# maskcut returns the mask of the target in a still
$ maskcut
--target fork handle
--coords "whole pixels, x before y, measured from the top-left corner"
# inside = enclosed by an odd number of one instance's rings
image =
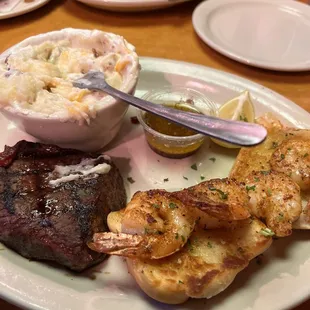
[[[225,141],[226,142],[243,146],[253,146],[263,142],[267,135],[267,131],[264,127],[257,124],[228,120],[215,117],[188,112],[185,112],[149,102],[125,93],[114,88],[109,85],[101,78],[96,79],[95,87],[88,87],[90,88],[105,92],[115,98],[118,98],[144,111],[156,114],[168,120],[186,127],[208,136]]]

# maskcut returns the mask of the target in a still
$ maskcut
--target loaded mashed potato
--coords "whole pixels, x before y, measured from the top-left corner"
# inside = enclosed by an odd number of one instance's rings
[[[81,35],[76,35],[57,41],[49,40],[37,45],[29,45],[13,51],[5,59],[0,62],[0,101],[1,107],[8,107],[16,109],[25,114],[34,113],[42,115],[48,118],[69,118],[80,121],[87,121],[96,116],[96,112],[107,102],[108,96],[101,92],[94,92],[73,87],[72,82],[90,71],[100,71],[104,73],[107,82],[112,86],[121,90],[137,64],[137,56],[133,48],[121,37],[95,30],[91,32],[91,36]]]

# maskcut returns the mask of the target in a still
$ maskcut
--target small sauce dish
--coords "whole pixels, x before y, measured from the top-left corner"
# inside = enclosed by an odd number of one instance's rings
[[[162,156],[170,158],[183,158],[193,154],[203,145],[206,136],[200,134],[150,113],[139,110],[138,119],[141,125],[143,126],[146,139],[151,149]],[[216,106],[206,98],[203,94],[196,90],[178,86],[173,88],[168,87],[158,90],[154,90],[146,93],[142,98],[153,103],[162,105],[187,112],[203,114],[212,116],[216,116]]]

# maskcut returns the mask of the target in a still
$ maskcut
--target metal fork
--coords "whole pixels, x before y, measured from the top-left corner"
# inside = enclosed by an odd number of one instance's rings
[[[206,115],[203,115],[195,113],[185,112],[167,107],[162,105],[149,102],[125,93],[114,88],[107,84],[103,73],[98,71],[93,71],[88,73],[81,78],[73,82],[74,86],[79,88],[100,91],[102,91],[112,96],[112,97],[120,99],[142,110],[155,114],[173,122],[191,129],[208,136],[225,141],[226,142],[243,146],[253,146],[262,143],[267,136],[267,132],[265,128],[257,124],[235,121],[228,120]]]

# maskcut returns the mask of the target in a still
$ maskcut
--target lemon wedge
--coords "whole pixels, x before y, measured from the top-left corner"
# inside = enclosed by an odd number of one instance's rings
[[[255,113],[253,103],[252,103],[249,91],[244,91],[238,96],[232,99],[221,106],[218,112],[218,117],[225,119],[230,119],[230,120],[250,122],[253,123],[255,119]],[[240,148],[240,146],[231,144],[216,139],[210,138],[213,142],[223,147],[230,148]]]

